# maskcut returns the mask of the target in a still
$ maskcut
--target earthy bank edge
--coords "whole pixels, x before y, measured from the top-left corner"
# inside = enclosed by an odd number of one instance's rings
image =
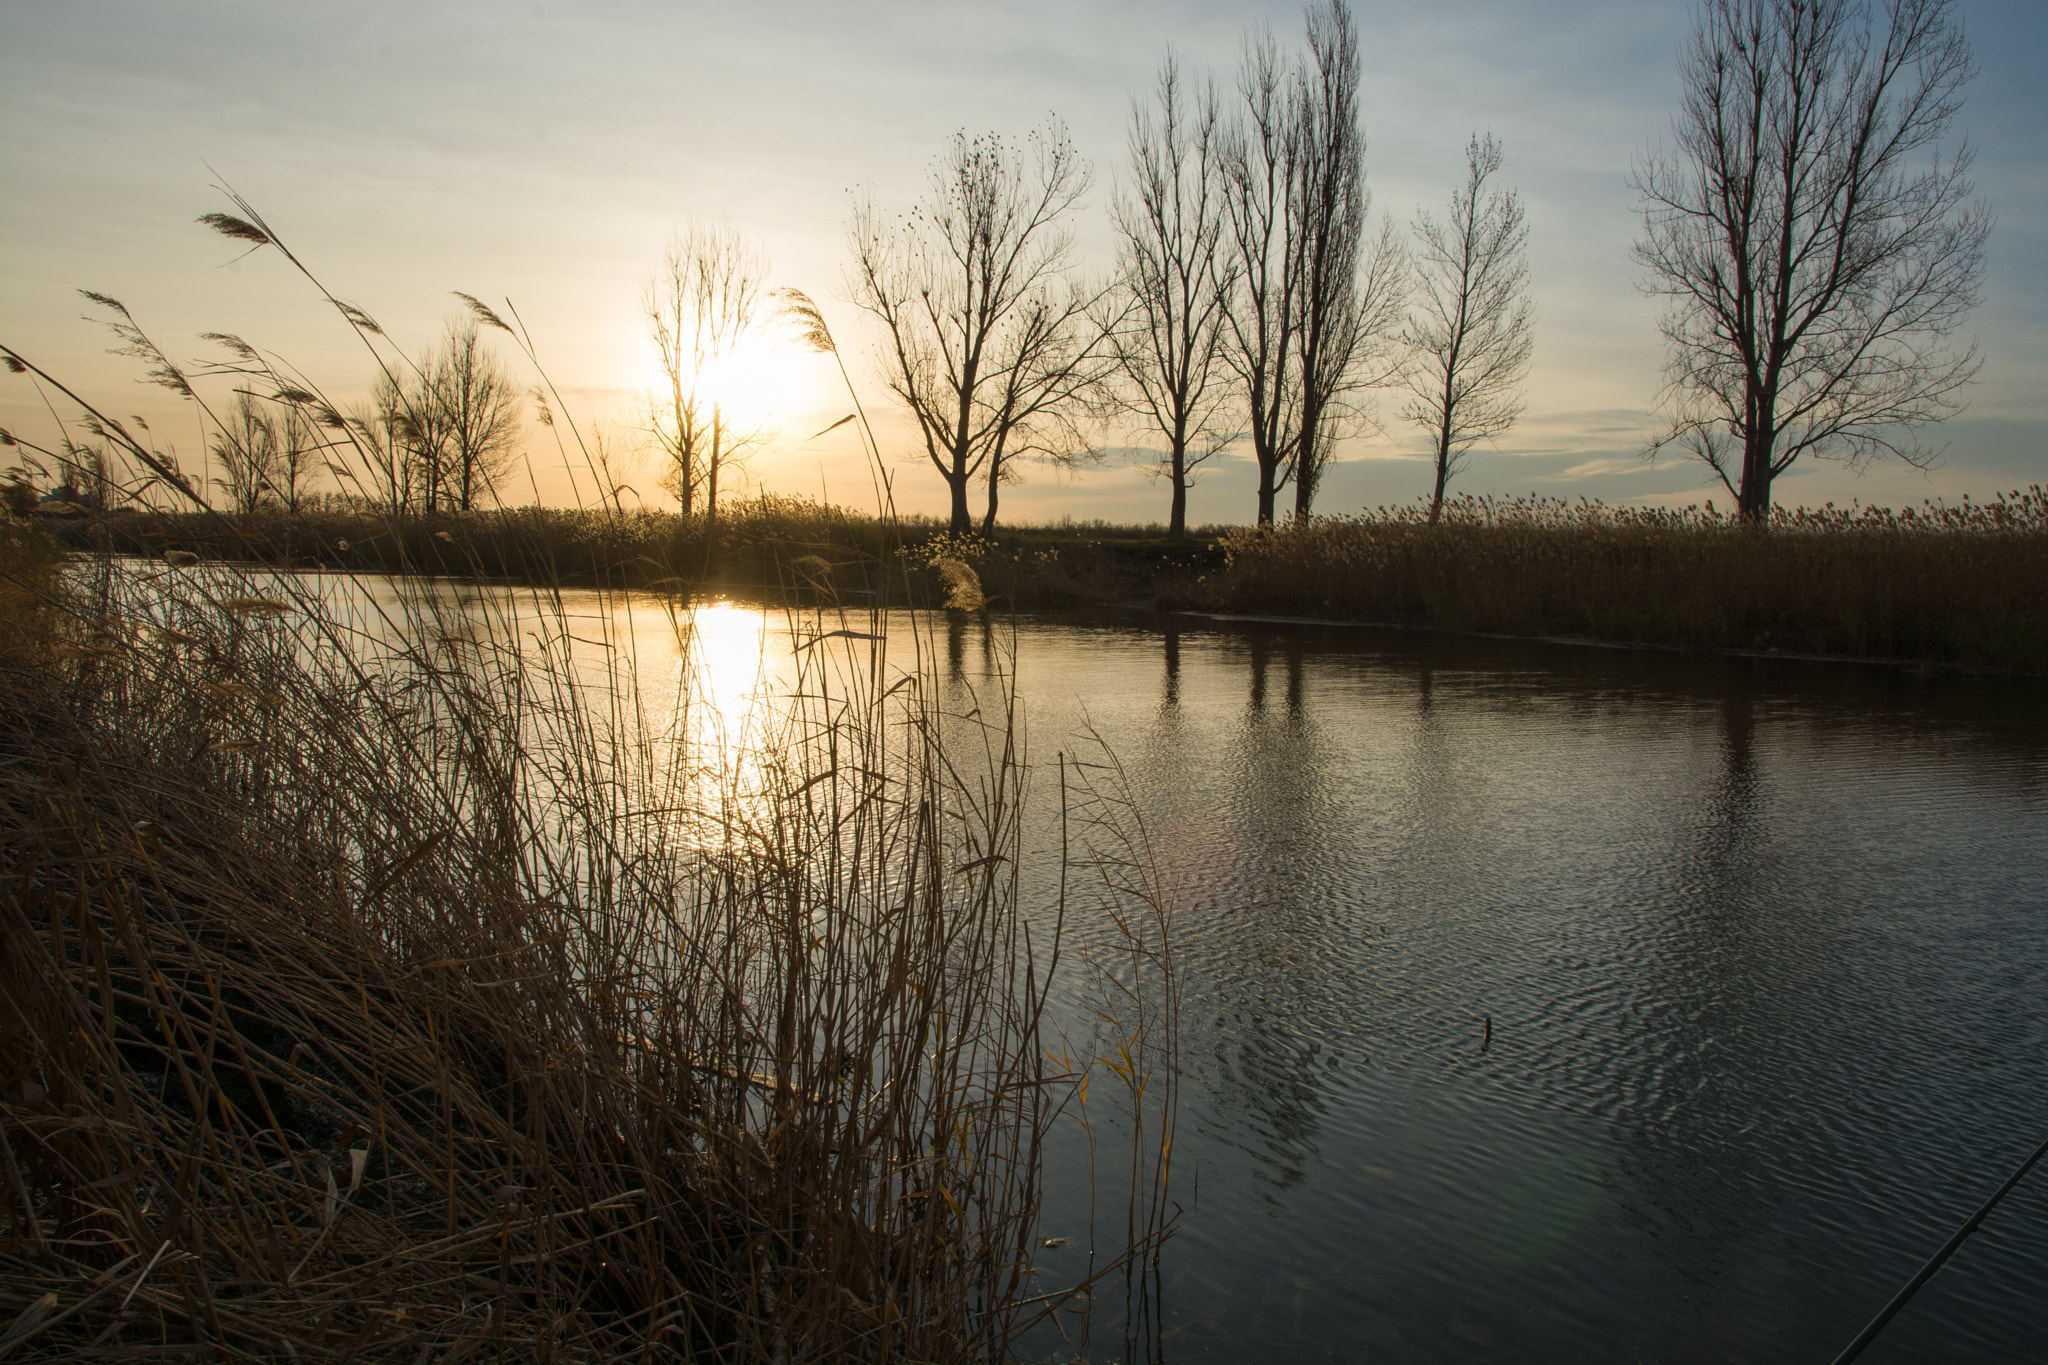
[[[974,727],[985,752],[949,743],[921,673],[868,669],[870,636],[818,642],[842,658],[799,679],[797,708],[745,777],[640,785],[647,762],[607,741],[601,698],[435,602],[396,622],[396,648],[366,664],[303,598],[247,595],[257,579],[203,564],[143,571],[103,557],[63,566],[47,538],[0,524],[0,1354],[17,1361],[119,1355],[277,1360],[990,1360],[1081,1285],[1033,1280],[1041,1144],[1074,1079],[1039,1026],[1056,940],[1026,941],[1016,899],[1019,765],[1006,728]],[[1157,1096],[1172,1063],[1142,1022],[1116,1049]],[[1135,1251],[1155,1245],[1159,1199],[1134,1182]],[[1143,887],[1104,869],[1097,885],[1129,922]],[[1165,1152],[1171,1128],[1138,1126]]]
[[[1004,531],[992,539],[950,536],[937,521],[893,521],[774,495],[729,506],[715,522],[666,514],[523,509],[403,521],[349,513],[269,514],[230,520],[199,514],[119,513],[69,518],[61,533],[67,544],[147,554],[182,548],[205,556],[386,572],[476,573],[519,581],[858,598],[896,582],[920,605],[945,604],[952,580],[933,567],[945,559],[971,566],[996,609],[1142,603],[1169,609],[1245,612],[1698,649],[1770,650],[2048,674],[2048,497],[2039,485],[1975,504],[1779,511],[1761,528],[1702,509],[1640,509],[1534,499],[1453,498],[1435,523],[1418,507],[1308,520],[1267,531],[1213,528],[1182,543],[1158,538],[1156,528],[1050,527]]]

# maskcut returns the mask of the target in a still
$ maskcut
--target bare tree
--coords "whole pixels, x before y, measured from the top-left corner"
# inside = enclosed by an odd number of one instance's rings
[[[213,480],[227,496],[232,510],[246,515],[255,511],[266,492],[272,489],[280,467],[281,439],[279,420],[261,399],[246,390],[238,390],[212,441],[211,450],[223,472]]]
[[[476,321],[466,318],[450,322],[440,350],[426,374],[428,404],[446,456],[442,476],[444,495],[456,510],[468,511],[496,492],[515,462],[521,417],[520,393],[502,362],[483,346]]]
[[[1235,286],[1237,263],[1222,252],[1225,212],[1221,172],[1222,134],[1217,93],[1211,81],[1190,95],[1183,86],[1177,62],[1170,51],[1159,67],[1158,85],[1150,108],[1134,99],[1129,140],[1131,185],[1114,203],[1114,219],[1121,238],[1119,277],[1130,304],[1125,326],[1115,333],[1116,354],[1125,383],[1124,404],[1167,442],[1160,470],[1171,484],[1169,538],[1185,538],[1187,494],[1197,467],[1220,451],[1231,436],[1216,424],[1228,395],[1222,359],[1224,295]]]
[[[1975,67],[1952,0],[1890,0],[1876,17],[1868,0],[1700,0],[1691,44],[1680,61],[1686,100],[1675,122],[1676,153],[1645,156],[1633,176],[1645,217],[1634,258],[1648,271],[1647,289],[1673,300],[1661,326],[1668,345],[1666,398],[1672,422],[1650,451],[1674,444],[1707,461],[1750,519],[1768,515],[1773,480],[1803,455],[1840,458],[1858,466],[1887,453],[1925,467],[1935,454],[1917,440],[1916,428],[1962,410],[1961,391],[1980,369],[1976,348],[1953,351],[1946,342],[1977,301],[1990,216],[1972,197],[1967,143],[1944,156],[1940,143]]]
[[[1239,75],[1240,121],[1231,127],[1225,153],[1226,200],[1230,254],[1237,286],[1226,298],[1227,359],[1239,383],[1248,440],[1257,470],[1257,525],[1272,525],[1277,495],[1291,477],[1300,426],[1294,333],[1298,324],[1297,279],[1288,266],[1289,189],[1296,150],[1287,88],[1288,68],[1269,29],[1247,38]]]
[[[1298,140],[1292,268],[1301,279],[1301,425],[1294,480],[1296,517],[1307,517],[1337,440],[1367,414],[1361,403],[1366,392],[1390,381],[1398,371],[1398,360],[1389,342],[1398,325],[1405,292],[1406,263],[1390,222],[1384,222],[1376,240],[1367,241],[1370,201],[1364,168],[1365,136],[1357,112],[1359,73],[1356,27],[1348,3],[1330,0],[1307,13],[1308,62],[1299,68],[1296,119]]]
[[[295,514],[300,510],[327,447],[314,425],[314,419],[301,403],[289,403],[278,418],[278,452],[271,488],[288,512]]]
[[[1439,518],[1447,484],[1473,445],[1507,432],[1524,408],[1519,389],[1533,354],[1533,304],[1528,292],[1526,256],[1527,224],[1517,192],[1485,189],[1502,162],[1502,146],[1491,135],[1473,136],[1467,147],[1468,179],[1452,196],[1446,223],[1418,210],[1414,223],[1417,305],[1402,336],[1411,353],[1406,379],[1410,394],[1401,416],[1429,431],[1434,444],[1435,476],[1429,518],[1433,524]]]
[[[388,371],[379,375],[369,405],[353,410],[346,425],[362,458],[374,499],[391,515],[402,515],[427,506],[428,448],[438,448],[438,439],[430,429],[433,425],[422,387]]]
[[[1097,311],[1102,295],[1078,282],[1071,267],[1071,233],[1062,222],[1090,185],[1090,172],[1055,119],[1018,150],[994,135],[972,138],[961,132],[932,172],[929,193],[908,218],[887,223],[869,198],[857,200],[851,227],[854,300],[886,328],[884,366],[889,388],[917,422],[928,459],[949,485],[952,531],[970,531],[969,489],[978,478],[987,486],[983,533],[994,530],[1001,484],[1015,476],[1014,463],[1023,458],[1071,460],[1084,449],[1076,420],[1116,364],[1109,338],[1118,321]]]
[[[685,516],[692,514],[700,489],[706,496],[707,511],[715,517],[720,475],[724,468],[766,440],[767,433],[730,424],[716,388],[718,366],[730,357],[753,327],[768,269],[767,259],[735,230],[692,223],[671,240],[656,274],[643,292],[643,307],[656,348],[665,390],[650,398],[648,428],[661,450],[663,466],[656,481],[676,497]]]
[[[450,440],[445,412],[437,394],[436,372],[441,360],[430,350],[413,366],[383,371],[372,391],[373,415],[359,415],[357,431],[371,442],[368,453],[376,467],[371,471],[395,511],[435,514],[449,505]]]
[[[1248,39],[1239,84],[1243,105],[1225,155],[1226,201],[1238,287],[1229,295],[1227,356],[1239,379],[1252,452],[1259,471],[1258,524],[1272,524],[1278,492],[1294,483],[1296,516],[1307,516],[1336,443],[1365,414],[1363,395],[1397,373],[1389,340],[1399,320],[1406,263],[1389,224],[1368,241],[1370,197],[1365,182],[1363,133],[1357,115],[1359,72],[1355,23],[1344,0],[1327,0],[1307,14],[1308,58],[1286,60],[1267,31]]]

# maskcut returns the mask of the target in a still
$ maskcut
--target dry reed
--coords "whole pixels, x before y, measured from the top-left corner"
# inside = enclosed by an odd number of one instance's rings
[[[1015,883],[1023,767],[1002,697],[965,730],[939,713],[927,670],[889,667],[879,621],[818,616],[789,707],[710,769],[685,761],[684,744],[637,731],[627,704],[509,642],[537,619],[422,594],[398,620],[352,623],[309,596],[284,611],[224,570],[147,575],[104,561],[43,601],[41,625],[11,625],[4,722],[4,1117],[9,1179],[0,1321],[20,1323],[16,1359],[131,1348],[281,1359],[453,1359],[478,1349],[526,1358],[945,1359],[998,1355],[1049,1303],[1029,1300],[1039,1147],[1073,1077],[1049,1066],[1042,1018],[1058,935],[1031,943]]]
[[[198,1355],[269,1360],[953,1360],[998,1358],[1087,1284],[1039,1293],[1032,1278],[1045,1135],[1100,1054],[1156,1080],[1133,1087],[1145,1143],[1161,1144],[1173,1093],[1156,934],[1135,937],[1146,1013],[1063,1067],[1045,1021],[1068,911],[1065,893],[1034,922],[1018,888],[1025,765],[1011,690],[981,697],[965,717],[944,711],[929,641],[838,602],[845,555],[786,544],[808,604],[780,699],[739,730],[689,687],[704,644],[675,597],[619,599],[614,615],[570,620],[543,546],[523,552],[533,588],[481,592],[404,578],[395,599],[174,544],[180,563],[95,554],[57,571],[37,534],[11,531],[0,657],[0,866],[0,1356],[12,1360]],[[634,626],[621,611],[673,632],[687,684],[671,726],[632,685]],[[1139,1162],[1131,1240],[1096,1276],[1155,1249],[1163,1229],[1163,1148]],[[353,548],[402,531],[465,552],[461,527],[372,526],[328,537],[310,517],[276,529],[291,544]],[[181,488],[175,469],[65,389],[141,477]],[[220,545],[248,545],[250,528],[202,511],[194,522]],[[893,545],[854,568],[881,581],[903,569]],[[115,517],[91,518],[102,551]]]
[[[1986,501],[1893,510],[1867,507],[1778,510],[1766,527],[1752,527],[1706,508],[1628,508],[1537,499],[1458,498],[1446,503],[1441,524],[1431,525],[1421,506],[1236,533],[1225,539],[1228,564],[1212,585],[1214,602],[1233,608],[1527,635],[1557,635],[1663,645],[1893,658],[2048,673],[2048,492],[2037,486]]]

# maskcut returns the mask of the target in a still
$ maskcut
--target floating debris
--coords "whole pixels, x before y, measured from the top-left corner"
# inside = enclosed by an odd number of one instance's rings
[[[263,617],[273,617],[282,615],[291,609],[291,603],[277,599],[258,597],[237,597],[225,600],[220,604],[223,609],[233,614]]]

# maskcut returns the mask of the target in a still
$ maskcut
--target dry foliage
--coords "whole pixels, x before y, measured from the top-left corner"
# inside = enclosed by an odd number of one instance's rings
[[[1072,1085],[1041,1028],[1059,940],[1030,937],[1016,882],[1022,766],[1006,698],[986,698],[973,720],[941,715],[922,650],[892,666],[878,621],[818,613],[787,704],[708,764],[699,743],[643,726],[614,665],[593,677],[543,591],[469,602],[419,591],[381,619],[350,615],[289,580],[248,581],[220,565],[139,569],[103,559],[57,581],[19,574],[30,608],[9,612],[1,703],[0,1126],[6,1163],[0,1234],[0,1356],[25,1361],[132,1352],[278,1360],[937,1360],[1000,1357],[1032,1322],[1069,1302],[1031,1282],[1041,1143]],[[1170,1103],[1169,1033],[1152,987],[1145,1016],[1110,1055],[1147,1058],[1137,1105]],[[1170,1129],[1151,1118],[1138,1173],[1161,1182]],[[1154,1247],[1166,1208],[1155,1191],[1133,1217],[1138,1251]],[[1140,967],[1163,962],[1156,930],[1134,947]]]
[[[1564,635],[1687,647],[1802,651],[2048,673],[2048,492],[2038,485],[1981,503],[1777,510],[1759,527],[1705,507],[1641,508],[1539,499],[1452,498],[1444,504],[1441,525],[1430,526],[1427,503],[1352,517],[1316,518],[1272,531],[1226,536],[1227,566],[1213,587],[1217,601],[1238,608],[1528,635]]]

